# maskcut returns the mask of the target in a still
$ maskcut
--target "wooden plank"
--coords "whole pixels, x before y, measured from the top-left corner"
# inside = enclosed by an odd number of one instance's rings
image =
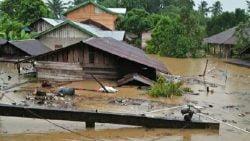
[[[62,52],[58,54],[58,60],[59,62],[63,62],[63,52]]]
[[[79,59],[79,61],[80,63],[84,63],[84,57],[83,59],[84,55],[84,50],[81,46],[81,48],[78,48],[79,57],[78,55]]]
[[[68,50],[64,50],[66,51],[63,51],[63,62],[68,62]]]
[[[89,53],[88,48],[84,48],[84,62],[85,66],[87,64],[89,64]]]
[[[78,49],[77,48],[73,48],[74,52],[74,62],[79,62],[79,60]]]
[[[157,117],[148,117],[140,115],[130,114],[113,113],[105,112],[80,111],[76,110],[58,109],[52,108],[48,109],[44,108],[34,108],[30,107],[14,106],[10,105],[0,104],[0,116],[11,116],[15,117],[34,118],[39,118],[55,120],[62,120],[75,121],[90,122],[105,123],[118,124],[138,126],[142,126],[152,128],[179,128],[184,129],[182,128],[189,129],[219,129],[220,124],[215,122],[208,122],[196,121],[188,122],[181,120],[170,119]]]
[[[74,51],[71,49],[70,48],[68,55],[68,62],[73,63],[74,61],[73,56],[74,58]]]

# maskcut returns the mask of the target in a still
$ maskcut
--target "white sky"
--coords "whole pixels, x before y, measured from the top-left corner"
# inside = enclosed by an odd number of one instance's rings
[[[224,11],[233,11],[237,8],[247,9],[247,7],[246,0],[219,0],[222,4],[223,10]],[[212,4],[216,2],[217,0],[204,0],[209,4],[207,5],[212,6]],[[201,0],[194,0],[196,4],[196,9],[198,6],[201,2]]]
[[[233,11],[237,8],[241,8],[246,9],[247,7],[246,0],[219,0],[222,4],[223,8],[223,11]],[[217,0],[204,0],[210,5],[208,6],[212,6],[213,3],[217,1]],[[196,8],[197,8],[201,1],[202,0],[194,0],[196,4]],[[64,0],[63,1],[67,2],[69,1],[73,1],[71,0]],[[43,0],[45,1],[47,0]]]

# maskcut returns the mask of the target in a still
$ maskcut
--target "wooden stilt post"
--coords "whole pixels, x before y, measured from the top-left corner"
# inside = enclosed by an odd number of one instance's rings
[[[205,68],[202,76],[204,77],[205,76],[208,64],[208,60],[207,58]]]
[[[17,65],[18,74],[19,76],[21,72],[20,71],[20,64],[18,62]]]
[[[220,45],[219,49],[220,47],[220,56],[223,57],[222,51],[222,47]]]

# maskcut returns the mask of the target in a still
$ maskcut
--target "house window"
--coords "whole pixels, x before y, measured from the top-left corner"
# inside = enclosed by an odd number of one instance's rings
[[[89,48],[89,64],[94,64],[95,62],[95,53],[93,48]]]
[[[55,47],[56,50],[62,48],[64,46],[56,44]]]

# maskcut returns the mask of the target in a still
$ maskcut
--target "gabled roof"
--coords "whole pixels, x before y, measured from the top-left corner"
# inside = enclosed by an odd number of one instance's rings
[[[0,45],[3,45],[7,43],[8,41],[4,39],[1,39],[0,37]]]
[[[64,22],[64,20],[56,19],[54,19],[42,17],[30,24],[31,25],[32,25],[39,21],[42,21],[40,20],[44,21],[53,26],[56,26]]]
[[[165,66],[165,65],[158,61],[154,60],[146,55],[143,50],[140,49],[130,45],[124,42],[115,40],[115,39],[107,37],[103,37],[105,38],[93,38],[82,42],[93,47],[109,53],[134,62],[150,67],[155,69],[164,73],[170,73]]]
[[[17,63],[25,62],[29,60],[36,59],[43,56],[52,54],[79,44],[85,44],[95,48],[99,49],[103,51],[114,55],[131,61],[134,62],[144,65],[148,67],[153,68],[161,72],[166,73],[170,73],[163,63],[162,63],[158,61],[154,60],[146,55],[144,51],[138,48],[132,46],[124,42],[115,40],[115,39],[107,37],[103,37],[105,38],[92,38],[86,41],[81,41],[75,44],[67,46],[67,47],[52,51],[47,53],[32,57],[26,59],[18,62]]]
[[[53,31],[65,25],[69,25],[81,31],[90,35],[90,36],[97,37],[111,37],[118,40],[122,41],[124,37],[125,33],[125,31],[105,31],[93,25],[91,25],[75,22],[68,20],[66,20],[66,21],[52,28],[40,33],[34,37],[37,38],[48,33]]]
[[[64,20],[56,19],[46,18],[42,17],[41,19],[42,19],[53,26],[56,26],[64,22]]]
[[[29,40],[21,40],[13,41],[9,41],[9,43],[19,49],[28,54],[32,56],[35,56],[46,53],[52,50],[50,49],[40,42],[40,41],[32,39],[27,39]]]
[[[118,12],[118,9],[114,9],[112,10],[111,8],[111,10],[103,6],[98,4],[99,3],[96,3],[91,0],[90,0],[88,1],[87,1],[72,8],[64,12],[63,15],[65,15],[69,13],[82,7],[84,7],[89,4],[92,4],[97,7],[106,12],[111,14],[116,15],[121,14],[119,13],[115,13]],[[123,12],[125,11],[120,9],[119,12]]]
[[[237,27],[232,27],[234,28],[231,28],[220,33],[214,35],[210,37],[204,39],[205,44],[206,43],[215,44],[220,44],[235,45],[237,41],[237,39],[235,35],[235,34]],[[245,30],[250,36],[250,28],[246,28]]]
[[[62,23],[58,25],[47,30],[42,32],[35,36],[33,37],[37,38],[48,33],[53,31],[65,25],[69,25],[79,30],[92,36],[96,37],[97,36],[86,29],[82,26],[77,25],[79,24],[74,24],[77,22],[73,22],[69,20],[67,20]]]

